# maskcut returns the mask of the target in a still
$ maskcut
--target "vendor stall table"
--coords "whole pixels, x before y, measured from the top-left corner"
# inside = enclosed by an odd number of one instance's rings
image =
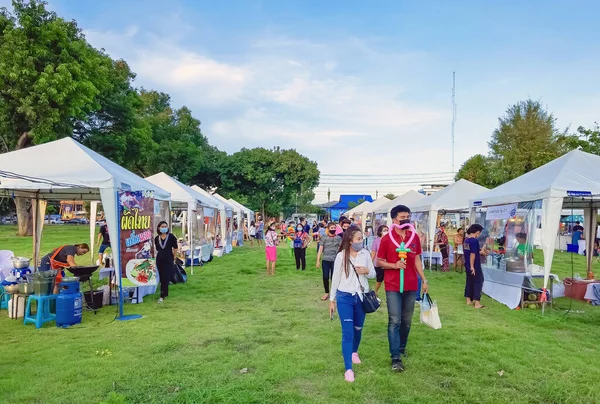
[[[484,281],[483,288],[483,293],[497,301],[504,304],[511,309],[515,309],[520,306],[522,307],[524,303],[525,291],[528,290],[541,291],[533,282],[533,278],[543,278],[543,275],[533,275],[526,273],[509,272],[487,266],[483,266]],[[552,281],[550,284],[550,298],[548,303],[552,304]],[[556,279],[556,275],[550,274],[551,278]]]
[[[421,255],[422,260],[424,267],[425,265],[425,261],[428,261],[431,255],[432,264],[436,265],[436,268],[440,266],[442,262],[442,256],[441,252],[435,252],[431,253],[428,251],[423,251]],[[449,256],[449,260],[450,264],[454,264],[454,255],[452,251]]]
[[[143,297],[145,296],[155,294],[157,287],[155,284],[154,286],[145,286],[135,287],[135,292],[132,299],[132,303],[143,303]],[[110,282],[112,283],[114,275],[114,268],[102,268],[99,272],[99,279],[101,280],[106,278],[110,278]],[[157,275],[157,283],[160,281],[158,277],[158,272]],[[112,295],[109,301],[112,302]]]

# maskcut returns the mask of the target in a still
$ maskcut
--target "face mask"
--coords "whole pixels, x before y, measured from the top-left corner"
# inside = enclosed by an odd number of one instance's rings
[[[384,231],[383,233],[382,231],[382,237],[388,234],[388,231]]]
[[[329,232],[331,235],[335,235],[336,231],[335,229],[331,229],[333,230],[329,230]]]
[[[164,227],[162,227],[161,226],[160,231],[162,234],[168,233],[168,228]]]
[[[303,231],[303,228],[299,227],[295,230],[297,230],[297,232],[299,232]]]
[[[401,225],[408,224],[412,221],[409,219],[402,219],[401,221],[400,219],[398,224]]]
[[[351,245],[352,249],[357,252],[363,249],[363,242],[353,242]]]

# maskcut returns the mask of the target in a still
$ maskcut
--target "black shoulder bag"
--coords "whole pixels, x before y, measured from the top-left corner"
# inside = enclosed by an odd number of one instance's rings
[[[375,292],[376,291],[371,290],[365,293],[364,289],[361,283],[360,284],[360,279],[359,275],[356,270],[355,266],[350,262],[349,262],[353,269],[358,279],[360,288],[363,293],[363,297],[362,304],[365,313],[372,313],[376,311],[380,307],[380,303]]]

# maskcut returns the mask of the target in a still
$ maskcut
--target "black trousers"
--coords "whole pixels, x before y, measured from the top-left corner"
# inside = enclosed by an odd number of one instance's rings
[[[468,298],[472,301],[480,301],[481,297],[482,289],[484,280],[483,273],[476,272],[475,276],[471,275],[468,270],[466,276],[466,282],[464,298]]]
[[[301,266],[303,272],[306,268],[306,248],[294,248],[294,253],[296,264],[296,269],[299,270]]]
[[[171,280],[173,272],[173,268],[174,264],[172,261],[158,261],[157,259],[156,263],[160,279],[160,297],[164,298],[168,297],[169,284]]]
[[[329,261],[323,260],[321,264],[322,268],[323,278],[323,283],[325,291],[325,293],[329,294],[330,290],[330,282],[332,278],[333,274],[334,265],[334,261]]]

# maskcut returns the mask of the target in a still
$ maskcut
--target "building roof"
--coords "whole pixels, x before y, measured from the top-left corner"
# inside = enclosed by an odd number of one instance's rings
[[[360,200],[371,202],[373,202],[373,198],[369,195],[360,194],[356,195],[340,195],[339,202],[329,208],[336,209],[350,209],[349,203],[354,202],[352,203],[361,204]]]

